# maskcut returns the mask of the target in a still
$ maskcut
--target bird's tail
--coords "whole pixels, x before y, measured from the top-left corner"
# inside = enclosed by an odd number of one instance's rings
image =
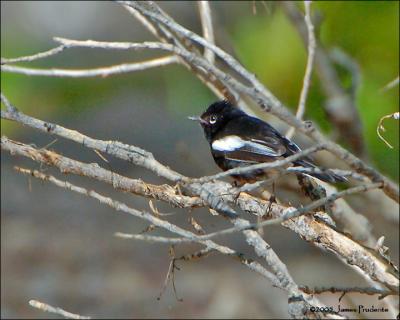
[[[344,177],[331,172],[330,173],[328,169],[327,172],[321,173],[311,173],[307,175],[309,175],[316,178],[326,182],[333,183],[345,182],[348,181],[347,178]]]
[[[319,168],[312,163],[308,161],[300,161],[296,164],[301,166],[297,167],[294,167],[297,172],[301,172],[302,174],[310,176],[321,180],[325,182],[331,183],[335,183],[344,182],[348,181],[346,177],[339,175],[328,169],[323,169]]]

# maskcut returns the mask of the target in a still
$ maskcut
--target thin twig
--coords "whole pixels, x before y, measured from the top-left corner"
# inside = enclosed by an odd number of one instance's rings
[[[167,287],[169,282],[172,282],[173,289],[175,297],[177,301],[182,302],[183,300],[182,298],[178,298],[177,291],[175,285],[175,270],[179,270],[179,269],[176,265],[176,261],[174,247],[170,245],[169,253],[171,257],[166,277],[162,288],[158,297],[157,296],[157,300],[160,300]]]
[[[53,40],[63,45],[68,48],[84,48],[97,49],[120,50],[142,50],[146,49],[161,50],[173,52],[175,45],[167,43],[148,41],[136,43],[134,42],[111,42],[107,41],[85,40],[79,40],[69,39],[61,37],[54,37]]]
[[[234,168],[211,176],[205,176],[200,178],[194,179],[190,179],[190,182],[204,183],[205,182],[223,178],[228,176],[242,174],[251,172],[255,170],[264,169],[270,169],[282,167],[288,165],[297,160],[307,156],[311,154],[324,149],[324,145],[317,145],[301,151],[284,159],[271,162],[267,163],[262,163],[241,167]]]
[[[316,46],[316,41],[314,32],[314,28],[311,17],[311,12],[310,8],[311,4],[311,1],[305,0],[304,3],[305,11],[305,15],[304,19],[307,27],[308,41],[308,55],[307,60],[306,69],[303,81],[303,85],[300,96],[298,108],[296,113],[296,117],[300,120],[303,118],[305,111],[306,105],[306,101],[310,85],[313,68]],[[292,138],[295,132],[295,128],[291,127],[285,136],[289,139]]]
[[[133,234],[118,232],[117,231],[114,235],[117,237],[125,239],[131,239],[145,241],[150,243],[154,243],[175,244],[179,244],[191,242],[197,242],[196,240],[182,237],[183,238],[173,238],[157,236],[153,236],[140,234]]]
[[[158,33],[155,27],[141,14],[136,10],[128,6],[124,6],[125,9],[131,14],[150,31],[153,35],[157,37],[158,35]]]
[[[351,146],[355,153],[363,158],[367,157],[363,136],[362,124],[358,112],[354,93],[356,88],[350,90],[346,90],[341,83],[339,75],[331,58],[320,42],[315,51],[315,68],[323,90],[327,98],[327,102],[323,105],[325,111],[335,128],[339,136]],[[282,1],[281,4],[285,12],[296,28],[299,32],[305,46],[308,46],[308,33],[306,24],[304,22],[304,16],[294,1]],[[352,83],[356,84],[359,77],[358,69],[354,67],[354,62],[351,68],[346,67],[350,72],[352,76]],[[351,59],[346,59],[348,63]]]
[[[283,215],[280,218],[264,221],[258,224],[254,224],[250,227],[255,228],[263,227],[269,225],[275,224],[279,224],[288,220],[299,216],[303,214],[311,212],[315,209],[325,205],[345,196],[370,190],[380,188],[382,187],[382,183],[374,183],[366,184],[347,189],[330,195],[315,201],[306,206],[296,209],[292,211],[288,211]]]
[[[213,26],[210,6],[209,1],[197,1],[200,16],[202,27],[203,35],[206,40],[215,45]],[[207,48],[205,48],[204,52],[204,56],[206,60],[207,60],[212,64],[214,64],[215,56],[213,52]]]
[[[66,46],[62,45],[58,46],[49,50],[32,55],[19,57],[15,58],[8,58],[10,59],[5,58],[1,58],[1,65],[5,64],[21,62],[29,62],[55,55],[66,49]]]
[[[378,136],[389,148],[393,149],[393,146],[381,135],[381,131],[384,132],[385,130],[383,124],[382,124],[385,119],[392,118],[396,120],[399,120],[400,118],[400,114],[399,112],[395,112],[395,113],[387,115],[384,116],[380,118],[376,131]]]
[[[310,288],[307,286],[300,286],[300,290],[309,294],[320,294],[328,292],[333,293],[359,293],[363,294],[372,295],[378,294],[383,298],[389,295],[397,295],[397,293],[393,291],[371,287],[340,287],[336,286],[328,287],[318,287]]]
[[[29,300],[29,305],[33,307],[41,310],[46,312],[53,313],[57,314],[67,319],[90,319],[92,318],[88,316],[84,316],[66,311],[58,307],[54,307],[48,304],[35,300]]]
[[[205,257],[207,257],[210,253],[216,251],[213,249],[209,248],[205,248],[203,249],[202,249],[193,253],[185,254],[178,258],[176,258],[176,260],[191,261],[199,259]]]
[[[43,69],[23,67],[11,65],[1,65],[1,71],[6,72],[18,73],[33,76],[42,76],[65,77],[71,77],[75,78],[86,77],[95,77],[99,76],[104,77],[116,74],[119,74],[131,72],[141,71],[152,68],[168,65],[177,62],[177,56],[168,56],[155,59],[134,63],[128,63],[105,67],[89,69]]]

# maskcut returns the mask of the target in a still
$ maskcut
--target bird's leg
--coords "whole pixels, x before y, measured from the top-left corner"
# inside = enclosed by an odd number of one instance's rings
[[[238,189],[244,185],[245,183],[246,182],[240,179],[240,181],[238,178],[234,178],[233,182],[232,184],[234,188]],[[234,199],[233,199],[235,204],[237,204],[237,199],[239,198],[241,191],[240,193],[240,189],[238,193],[237,191],[234,195]]]
[[[271,204],[272,203],[277,203],[275,193],[275,182],[273,182],[272,185],[272,192],[269,200]]]
[[[274,203],[275,204],[277,203],[275,193],[275,182],[273,182],[272,185],[272,192],[268,201],[269,201],[269,203],[264,215],[264,216],[268,217],[272,208],[272,204]]]

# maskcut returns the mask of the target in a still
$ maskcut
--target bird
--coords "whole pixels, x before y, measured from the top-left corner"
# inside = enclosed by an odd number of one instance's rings
[[[301,151],[300,147],[280,133],[268,123],[260,119],[247,114],[226,100],[213,102],[200,116],[192,116],[188,119],[198,121],[203,129],[205,137],[209,144],[214,161],[223,171],[239,167],[248,166],[252,164],[272,162],[276,160],[282,160]],[[263,169],[258,169],[253,171],[245,173],[231,175],[234,180],[240,184],[249,183],[266,179],[274,173]],[[311,171],[304,174],[327,182],[332,183],[345,182],[347,179],[328,170],[316,173]],[[307,168],[318,168],[311,157],[306,156],[293,162],[292,166]]]

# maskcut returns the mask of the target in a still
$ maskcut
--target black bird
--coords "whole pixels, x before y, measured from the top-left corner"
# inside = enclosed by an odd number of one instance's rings
[[[239,109],[235,107],[228,101],[224,100],[213,103],[208,108],[200,117],[189,117],[189,119],[199,121],[204,131],[205,136],[210,145],[212,155],[216,163],[223,171],[240,166],[246,166],[257,163],[272,162],[276,160],[285,158],[302,150],[294,143],[280,134],[277,130],[267,123],[257,118],[248,115]],[[266,178],[266,172],[263,170],[258,170],[240,175],[232,175],[233,178],[241,182],[252,182]],[[331,172],[327,171],[323,173],[307,173],[310,175],[321,180],[334,183],[346,181],[346,179]],[[317,168],[310,157],[305,157],[301,159],[293,162],[293,166],[299,166],[307,168]]]

